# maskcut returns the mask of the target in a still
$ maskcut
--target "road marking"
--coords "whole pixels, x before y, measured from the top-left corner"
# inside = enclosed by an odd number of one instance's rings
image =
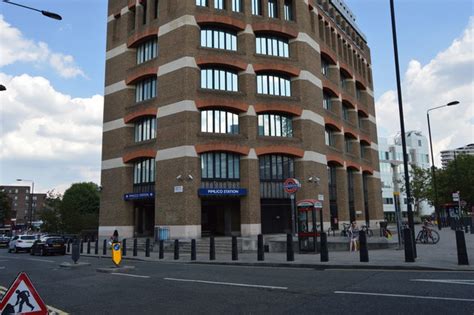
[[[390,272],[419,273],[474,273],[474,269],[473,271],[467,270],[418,270],[414,269],[408,270],[386,269],[366,269],[334,268],[326,268],[328,269],[324,269],[324,271],[338,271],[357,272],[361,271],[362,272]]]
[[[150,276],[136,275],[131,274],[119,273],[111,273],[112,275],[125,276],[131,277],[144,278],[150,278]]]
[[[474,285],[474,280],[469,280],[451,279],[412,279],[409,281],[426,282],[444,283],[451,284],[459,284],[470,285]]]
[[[289,288],[285,287],[274,286],[258,285],[247,284],[235,283],[219,282],[200,280],[185,279],[169,278],[164,278],[164,280],[174,281],[183,282],[191,282],[209,284],[221,285],[234,286],[243,287],[262,288],[269,289],[282,290],[286,290]]]
[[[0,270],[2,269],[6,269],[5,268],[4,266],[0,266]]]
[[[36,261],[52,263],[55,263],[55,261],[43,259],[27,258],[14,257],[10,257],[6,258],[5,256],[5,259],[12,259],[23,260]]]
[[[360,295],[378,296],[393,297],[411,298],[420,299],[440,300],[455,301],[474,302],[474,299],[451,298],[443,297],[420,296],[411,295],[395,294],[374,293],[364,292],[339,291],[334,291],[335,294],[339,294]]]

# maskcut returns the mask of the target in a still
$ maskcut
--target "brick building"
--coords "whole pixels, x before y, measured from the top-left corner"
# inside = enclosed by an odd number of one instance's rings
[[[123,237],[150,235],[159,227],[168,227],[172,238],[189,238],[210,235],[255,235],[261,233],[282,233],[291,228],[290,196],[282,191],[285,178],[298,178],[302,185],[296,196],[297,201],[323,195],[325,227],[351,221],[371,222],[383,219],[370,54],[364,35],[358,30],[353,15],[342,1],[328,0],[109,0],[108,6],[100,219],[99,236],[110,236],[115,228]]]
[[[10,200],[10,206],[12,211],[11,216],[11,224],[18,226],[25,226],[29,224],[30,220],[37,221],[45,205],[46,194],[42,193],[33,193],[31,196],[31,188],[28,186],[0,185],[0,190],[6,193]],[[29,204],[32,197],[33,203]]]

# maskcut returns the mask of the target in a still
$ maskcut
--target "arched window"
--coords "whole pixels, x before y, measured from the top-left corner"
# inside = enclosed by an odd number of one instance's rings
[[[227,91],[238,92],[238,76],[236,72],[228,70],[209,68],[210,69],[201,69],[201,88]]]
[[[147,100],[156,97],[157,92],[156,85],[156,81],[157,83],[156,77],[150,77],[152,78],[148,78],[141,81],[136,84],[136,102],[139,102]]]
[[[240,180],[240,156],[237,154],[225,152],[210,152],[201,154],[201,176],[203,180]]]
[[[256,38],[256,53],[258,54],[274,56],[282,57],[287,58],[289,57],[289,48],[288,39],[281,37],[274,36],[258,35]]]
[[[265,136],[288,137],[292,137],[293,135],[292,117],[278,114],[264,113],[266,114],[258,114],[258,130],[259,136]]]
[[[334,147],[336,146],[335,135],[335,130],[330,127],[326,126],[325,129],[325,144],[328,146]]]
[[[135,162],[134,165],[134,177],[133,184],[136,185],[155,183],[155,159],[142,159],[140,160]]]
[[[291,97],[291,88],[290,79],[284,76],[271,74],[258,74],[257,77],[257,94],[263,94],[279,96],[284,96]]]
[[[137,47],[137,64],[140,64],[157,57],[157,39],[155,38],[150,40],[149,40],[141,44]]]
[[[222,110],[202,110],[201,113],[201,132],[218,133],[239,134],[239,118],[237,114],[230,112]]]
[[[139,120],[134,124],[135,130],[134,135],[135,133],[135,142],[140,142],[145,141],[156,138],[156,117],[150,116],[146,117]]]
[[[325,92],[323,92],[323,108],[327,110],[332,110],[332,104],[331,95]]]
[[[201,31],[201,47],[213,48],[226,50],[237,51],[237,36],[236,32],[232,31],[212,28],[202,28]]]

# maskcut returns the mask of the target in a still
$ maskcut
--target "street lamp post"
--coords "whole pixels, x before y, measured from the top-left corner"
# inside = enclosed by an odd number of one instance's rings
[[[34,182],[33,180],[25,179],[17,179],[17,181],[24,182],[22,181],[27,181],[31,182],[31,185],[29,205],[30,210],[29,213],[29,227],[32,228],[33,216],[33,205],[34,187]]]
[[[3,0],[4,3],[6,3],[21,7],[31,10],[39,12],[43,15],[50,18],[57,20],[62,20],[62,17],[58,14],[48,11],[44,10],[40,10],[27,6],[12,2],[8,0]]]
[[[431,158],[431,165],[432,163],[431,169],[433,185],[435,197],[435,204],[434,202],[435,211],[437,219],[438,229],[441,230],[442,228],[440,217],[440,214],[438,204],[438,196],[436,179],[433,150],[431,131],[430,124],[429,112],[433,110],[449,106],[451,106],[459,104],[459,101],[453,101],[449,103],[441,106],[440,106],[428,109],[427,114],[427,118],[429,137],[430,144]]]
[[[402,98],[401,83],[399,67],[398,48],[396,31],[396,27],[394,5],[394,1],[390,0],[391,20],[392,28],[392,32],[394,51],[395,67],[397,86],[397,90],[399,110],[399,114],[401,133],[402,147],[403,155],[403,159],[405,182],[405,186],[407,201],[407,208],[408,224],[411,232],[411,236],[413,248],[413,252],[415,259],[417,255],[416,250],[413,213],[411,202],[411,195],[409,175],[408,168],[408,157],[406,143],[406,139],[404,122],[404,118]]]

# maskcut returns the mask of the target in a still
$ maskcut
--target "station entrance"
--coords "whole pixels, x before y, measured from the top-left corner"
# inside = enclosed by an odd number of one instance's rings
[[[262,233],[265,234],[290,233],[291,229],[291,199],[261,199],[261,217]]]
[[[153,236],[154,231],[155,219],[155,208],[154,199],[150,200],[139,200],[133,201],[134,211],[134,230],[137,237]]]
[[[212,199],[201,199],[201,224],[202,236],[223,236],[240,235],[240,199]]]

